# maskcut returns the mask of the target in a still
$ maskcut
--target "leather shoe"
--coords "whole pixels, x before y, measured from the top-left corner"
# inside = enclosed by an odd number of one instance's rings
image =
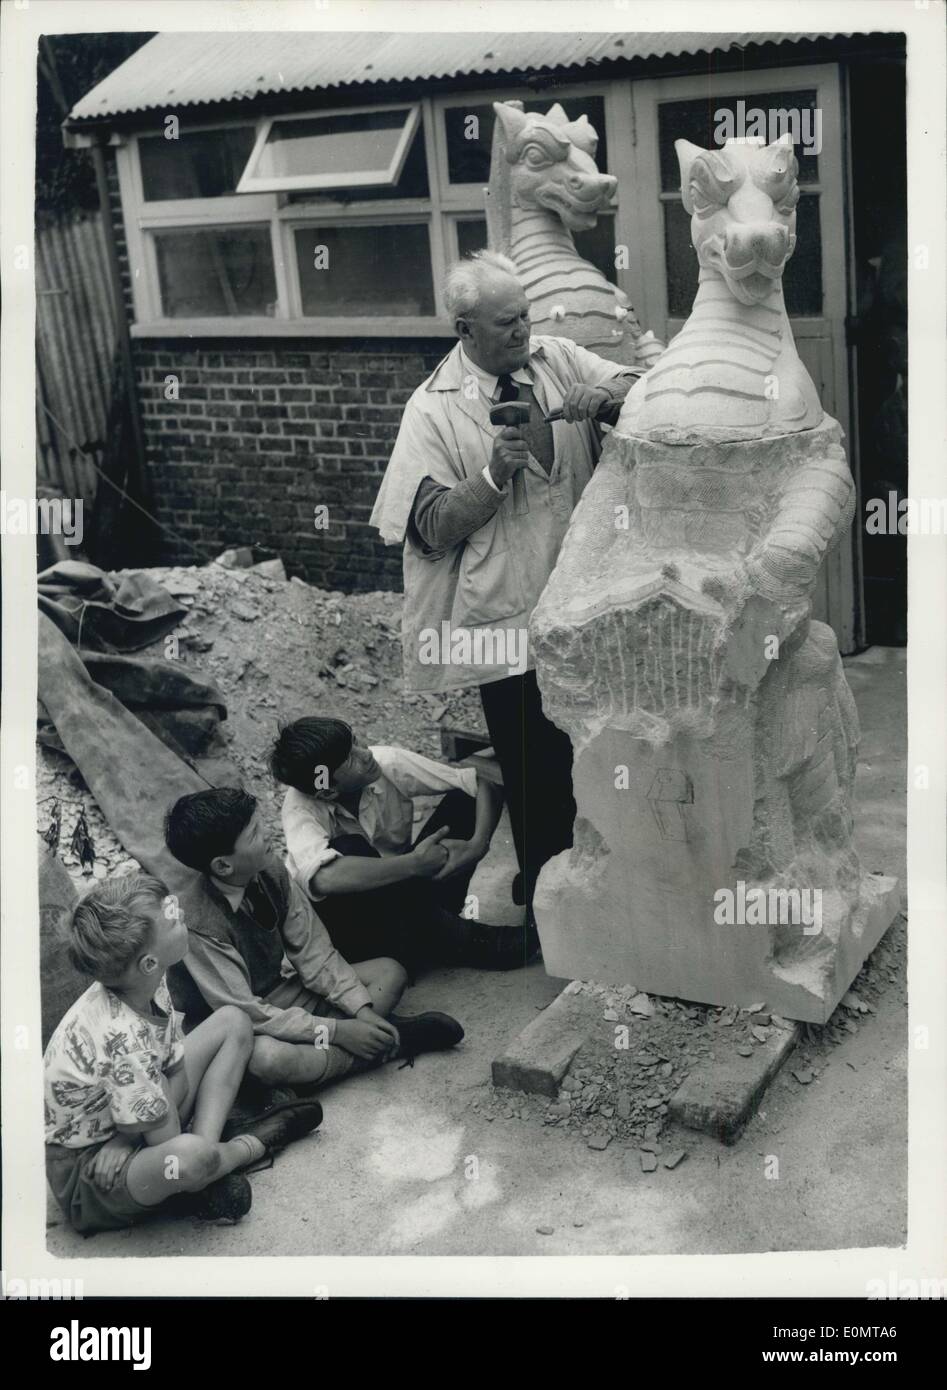
[[[157,1209],[170,1215],[181,1217],[192,1217],[202,1220],[235,1223],[249,1212],[252,1202],[252,1191],[250,1183],[243,1174],[234,1172],[214,1181],[199,1192],[181,1192],[168,1199]]]
[[[464,1030],[457,1020],[448,1015],[438,1012],[427,1012],[413,1018],[391,1015],[389,1021],[398,1029],[400,1045],[397,1057],[402,1060],[411,1067],[415,1058],[422,1053],[447,1050],[459,1043],[464,1037]]]
[[[273,1107],[253,1122],[241,1126],[238,1133],[258,1138],[264,1146],[264,1153],[261,1158],[251,1162],[241,1171],[252,1172],[271,1165],[274,1157],[289,1144],[315,1130],[321,1123],[323,1116],[322,1106],[316,1099],[285,1102]],[[235,1132],[227,1137],[237,1137]]]

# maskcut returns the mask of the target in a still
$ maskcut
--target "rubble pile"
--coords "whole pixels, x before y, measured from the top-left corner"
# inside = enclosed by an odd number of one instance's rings
[[[356,594],[319,590],[295,578],[287,581],[279,559],[253,564],[250,550],[226,551],[217,562],[206,566],[153,568],[145,571],[190,611],[176,630],[139,655],[179,661],[193,673],[215,683],[226,701],[228,717],[221,728],[224,754],[240,768],[246,786],[258,796],[276,847],[281,848],[278,810],[282,792],[268,772],[267,755],[281,722],[320,712],[347,720],[365,743],[401,744],[440,759],[440,726],[484,731],[477,691],[440,696],[403,694],[400,632],[402,595],[386,591]],[[133,862],[118,843],[71,764],[42,746],[37,755],[39,833],[48,830],[57,802],[61,808],[60,856],[71,874],[82,884]],[[95,860],[83,866],[69,847],[79,813],[85,812]]]
[[[598,1028],[578,1052],[554,1099],[491,1087],[471,1107],[488,1121],[528,1122],[565,1131],[594,1150],[604,1150],[614,1140],[638,1150],[643,1173],[651,1173],[661,1166],[673,1170],[687,1155],[687,1130],[667,1128],[670,1098],[697,1064],[732,1053],[747,1059],[779,1029],[793,1030],[794,1023],[770,1011],[764,1001],[747,1008],[717,1007],[649,996],[630,987],[618,988],[584,983],[581,990],[602,1007]],[[878,1008],[882,996],[897,988],[906,1007],[906,920],[901,915],[868,960],[826,1025],[807,1025],[786,1069],[792,1084],[812,1085],[833,1061],[834,1048],[859,1031],[860,1024]]]

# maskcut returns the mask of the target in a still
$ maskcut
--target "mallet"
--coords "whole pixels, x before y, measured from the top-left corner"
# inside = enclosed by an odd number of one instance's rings
[[[527,402],[512,400],[492,405],[489,414],[490,422],[493,426],[519,428],[529,425],[530,407]],[[518,514],[528,511],[524,482],[520,469],[512,476],[513,498],[513,511]]]
[[[491,425],[518,428],[528,425],[530,414],[530,405],[526,402],[513,400],[492,405],[489,413]]]

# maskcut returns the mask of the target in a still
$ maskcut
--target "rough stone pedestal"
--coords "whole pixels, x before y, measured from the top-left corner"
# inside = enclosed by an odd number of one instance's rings
[[[759,880],[741,881],[733,866],[750,830],[746,818],[752,813],[752,769],[747,751],[724,760],[716,756],[712,744],[699,749],[685,739],[679,748],[656,750],[617,731],[605,730],[577,759],[574,776],[578,806],[595,804],[595,824],[584,818],[577,823],[575,848],[556,857],[543,869],[534,903],[546,970],[554,977],[600,980],[616,986],[631,982],[650,993],[713,1004],[746,1007],[759,999],[784,1017],[825,1023],[866,959],[900,909],[900,890],[895,878],[865,874],[853,907],[836,891],[822,890],[821,926],[716,923],[715,890],[728,889],[738,907],[742,882],[744,903]],[[615,788],[615,766],[628,766],[628,789]],[[688,800],[678,801],[660,795],[684,788]]]

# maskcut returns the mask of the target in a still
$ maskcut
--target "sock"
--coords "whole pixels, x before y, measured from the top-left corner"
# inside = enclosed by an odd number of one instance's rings
[[[264,1155],[265,1150],[260,1140],[250,1135],[240,1135],[230,1139],[229,1144],[238,1144],[245,1150],[248,1156],[245,1161],[238,1166],[243,1168],[247,1164],[256,1161]]]

